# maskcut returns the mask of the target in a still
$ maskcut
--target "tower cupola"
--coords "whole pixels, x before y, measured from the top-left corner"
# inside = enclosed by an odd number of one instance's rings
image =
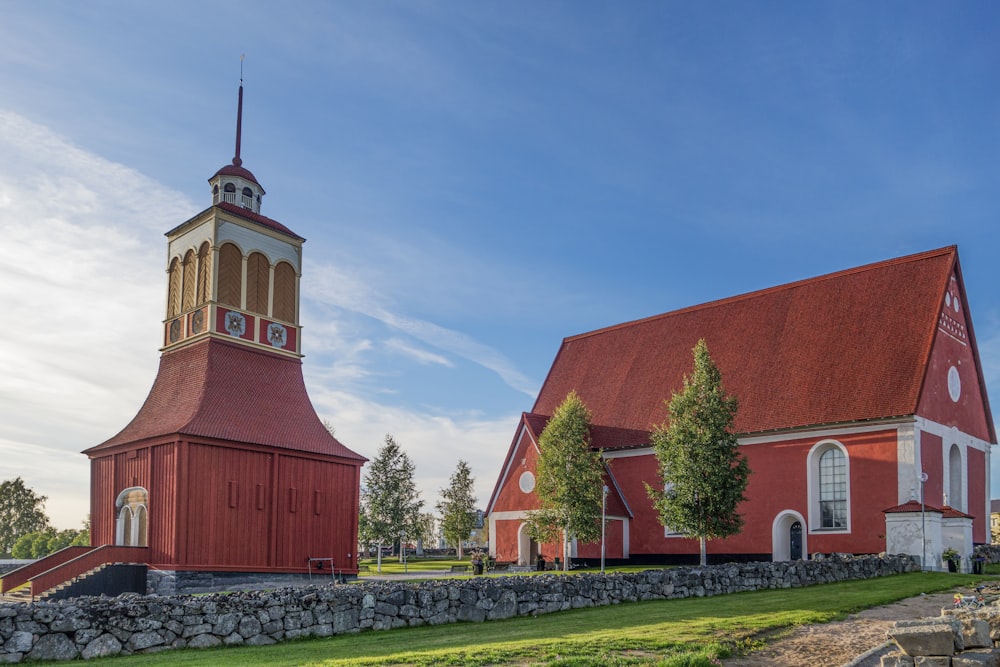
[[[240,155],[243,96],[242,77],[239,89],[235,152],[231,164],[221,167],[209,180],[212,191],[212,201],[213,205],[225,202],[233,204],[256,213],[260,213],[261,198],[266,192],[250,171],[242,166],[242,160]]]

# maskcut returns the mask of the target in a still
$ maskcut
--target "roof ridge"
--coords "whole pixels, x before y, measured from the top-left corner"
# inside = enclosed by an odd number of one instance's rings
[[[846,276],[934,258],[957,252],[957,244],[944,247],[880,261],[799,280],[731,296],[654,315],[574,335],[564,338],[564,343],[631,327],[640,324],[692,312],[703,310],[750,299],[839,278]]]

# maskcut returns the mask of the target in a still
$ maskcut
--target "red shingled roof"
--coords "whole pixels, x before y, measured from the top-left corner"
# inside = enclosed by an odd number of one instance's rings
[[[250,171],[240,165],[232,164],[227,164],[218,170],[209,180],[211,180],[220,175],[226,175],[239,177],[250,181],[261,187],[262,194],[264,191],[261,185]]]
[[[666,419],[665,400],[682,387],[682,378],[692,370],[692,348],[702,336],[723,375],[724,387],[740,401],[735,427],[741,434],[813,425],[849,422],[915,414],[944,293],[957,262],[957,249],[953,246],[759,291],[565,338],[532,411],[540,415],[551,414],[572,390],[576,390],[593,414],[593,424],[644,431]]]
[[[130,423],[114,437],[84,452],[90,455],[115,446],[152,438],[177,434],[255,444],[346,458],[364,462],[365,458],[344,446],[329,433],[318,417],[307,395],[299,360],[252,349],[241,345],[211,338],[205,341],[163,354],[156,379],[144,405]]]

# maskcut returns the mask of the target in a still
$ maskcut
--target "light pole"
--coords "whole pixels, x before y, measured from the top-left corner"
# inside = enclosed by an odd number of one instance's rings
[[[609,487],[604,484],[602,491],[602,520],[601,543],[601,572],[605,573],[605,547],[606,525],[606,504]]]
[[[925,482],[928,480],[928,474],[922,471],[919,476],[920,486],[921,510],[921,528],[922,550],[922,558],[921,563],[922,567],[922,571],[926,571],[926,544],[925,521],[924,487]]]

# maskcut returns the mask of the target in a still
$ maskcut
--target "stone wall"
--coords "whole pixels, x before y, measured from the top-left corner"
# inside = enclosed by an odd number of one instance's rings
[[[0,662],[15,663],[26,659],[59,660],[125,655],[175,648],[200,648],[224,645],[262,645],[305,636],[327,636],[371,630],[472,621],[476,622],[547,613],[568,609],[648,600],[711,596],[758,589],[799,587],[820,583],[885,576],[919,570],[918,560],[907,556],[846,556],[784,563],[748,563],[627,573],[521,576],[488,578],[427,580],[416,583],[370,581],[362,583],[196,596],[140,596],[129,593],[116,598],[84,597],[60,601],[0,605]]]

